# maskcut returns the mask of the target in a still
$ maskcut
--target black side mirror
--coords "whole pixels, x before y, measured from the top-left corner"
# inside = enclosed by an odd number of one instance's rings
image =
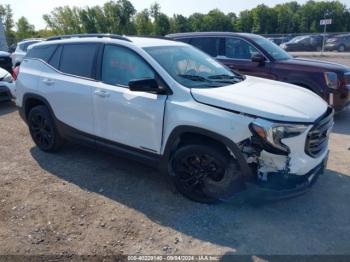
[[[266,60],[264,56],[260,54],[254,54],[251,59],[253,61],[251,62],[256,62],[261,64],[265,62]]]
[[[163,91],[159,86],[156,80],[147,78],[148,79],[143,79],[131,80],[128,85],[129,85],[129,89],[132,91],[139,92],[160,93],[164,92]]]

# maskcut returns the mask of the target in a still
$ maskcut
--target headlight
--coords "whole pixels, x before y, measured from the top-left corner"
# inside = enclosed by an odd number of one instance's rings
[[[327,86],[332,89],[337,89],[339,85],[338,76],[336,73],[332,72],[325,72],[324,75]]]
[[[249,127],[252,133],[258,136],[264,143],[265,149],[270,152],[275,153],[289,154],[290,152],[289,147],[282,143],[282,139],[298,136],[307,130],[307,126],[303,125],[275,123],[265,120],[261,119],[257,119],[251,123]]]
[[[0,81],[9,82],[7,83],[12,83],[13,82],[13,78],[12,78],[11,74],[7,73],[9,74],[7,74],[1,79],[0,80]]]

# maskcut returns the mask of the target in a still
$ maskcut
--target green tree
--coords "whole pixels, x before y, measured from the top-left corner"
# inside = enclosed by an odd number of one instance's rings
[[[208,14],[204,16],[204,29],[207,31],[232,31],[233,29],[232,22],[231,18],[218,9],[213,9],[215,10],[211,10]]]
[[[62,6],[64,7],[58,7],[53,10],[50,15],[44,15],[43,18],[47,24],[49,28],[58,34],[76,34],[81,33],[83,32],[83,28],[81,26],[80,13],[80,9],[76,7]]]
[[[263,4],[262,4],[255,7],[257,8],[252,9],[251,13],[253,22],[252,32],[257,33],[266,34],[271,33],[275,33],[277,24],[276,21],[277,19],[275,10]]]
[[[20,17],[16,24],[17,28],[16,37],[18,42],[26,38],[32,38],[35,33],[35,30],[33,25],[31,25],[25,17]]]
[[[196,32],[205,31],[204,21],[205,15],[199,13],[195,13],[190,16],[189,15],[188,21],[190,29],[190,31],[194,31]]]
[[[137,14],[135,20],[136,26],[136,30],[138,35],[148,35],[152,34],[153,30],[153,25],[151,20],[149,10],[147,9],[145,9],[138,13]]]
[[[155,19],[154,22],[154,35],[161,36],[163,36],[169,33],[170,31],[170,23],[169,19],[165,14],[161,13],[159,13]]]
[[[250,10],[245,10],[241,12],[240,11],[239,17],[236,23],[235,24],[238,31],[245,32],[252,32],[253,24],[253,17]]]
[[[189,28],[188,19],[182,15],[176,15],[176,14],[170,19],[170,23],[171,31],[172,33],[181,32],[186,32],[190,31]]]

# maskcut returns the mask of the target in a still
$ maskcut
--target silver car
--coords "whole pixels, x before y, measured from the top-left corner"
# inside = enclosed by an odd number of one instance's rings
[[[43,39],[25,39],[17,44],[17,46],[15,50],[11,55],[12,59],[12,62],[13,66],[18,66],[22,61],[24,56],[26,55],[28,47],[33,44],[43,41]]]

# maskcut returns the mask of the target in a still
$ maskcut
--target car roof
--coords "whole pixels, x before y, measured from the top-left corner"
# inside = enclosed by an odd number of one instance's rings
[[[30,46],[32,47],[46,45],[54,44],[77,43],[117,43],[126,42],[132,45],[136,46],[140,48],[148,47],[167,46],[184,46],[187,44],[180,42],[174,41],[170,39],[161,38],[153,37],[145,37],[129,36],[125,36],[120,39],[116,39],[108,37],[86,37],[82,38],[76,37],[58,39],[47,41],[43,41]]]
[[[43,39],[27,39],[23,40],[17,43],[20,44],[31,42],[40,42],[45,40]]]
[[[220,37],[221,36],[239,36],[247,38],[258,37],[262,37],[262,36],[255,34],[248,33],[230,32],[192,32],[188,33],[177,33],[166,35],[166,37],[171,38],[187,38],[194,37],[209,36],[213,37],[214,36]]]

